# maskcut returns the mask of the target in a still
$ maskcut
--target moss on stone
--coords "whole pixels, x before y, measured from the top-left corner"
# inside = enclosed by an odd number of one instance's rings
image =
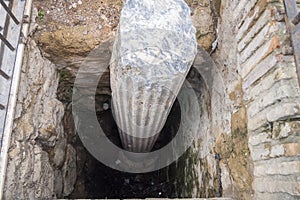
[[[248,199],[253,192],[252,189],[252,183],[253,179],[252,172],[252,162],[249,148],[248,147],[248,139],[247,124],[246,111],[243,106],[240,110],[232,115],[232,135],[226,135],[222,134],[218,140],[216,146],[216,152],[220,154],[221,158],[225,164],[229,169],[230,175],[234,181],[234,186],[237,190],[237,196],[241,199]]]

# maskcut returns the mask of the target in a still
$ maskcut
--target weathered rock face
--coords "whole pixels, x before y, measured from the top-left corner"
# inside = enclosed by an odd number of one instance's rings
[[[189,73],[186,80],[191,84],[197,96],[201,112],[200,117],[200,126],[197,133],[200,136],[198,140],[195,140],[188,150],[176,163],[176,165],[170,165],[170,174],[174,175],[176,184],[176,190],[179,197],[201,197],[205,198],[210,197],[217,197],[221,195],[221,186],[219,166],[219,160],[214,151],[214,135],[211,131],[211,101],[210,97],[211,91],[207,83],[200,74],[198,69],[194,66],[198,64],[203,67],[203,63],[208,62],[201,57],[197,63],[197,60]]]
[[[37,46],[34,41],[29,40],[22,70],[21,81],[18,97],[17,111],[16,113],[10,148],[8,153],[9,155],[4,193],[5,199],[32,199],[51,198],[67,196],[72,192],[76,177],[76,164],[74,158],[77,154],[69,144],[67,147],[66,138],[62,124],[62,120],[64,113],[64,109],[63,104],[56,99],[56,95],[59,77],[58,76],[56,67],[49,61],[43,58]]]
[[[206,51],[211,52],[212,48],[212,45],[216,38],[217,33],[216,32],[217,23],[218,19],[218,8],[219,0],[213,0],[215,1],[207,0],[186,0],[192,11],[191,17],[192,19],[193,24],[197,30],[196,34],[198,45],[205,49]]]

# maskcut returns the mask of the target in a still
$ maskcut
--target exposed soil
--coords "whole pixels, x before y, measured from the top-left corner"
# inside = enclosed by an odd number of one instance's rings
[[[85,57],[89,52],[102,42],[114,36],[117,29],[123,0],[104,0],[100,1],[88,0],[35,0],[34,4],[37,9],[38,15],[37,23],[38,27],[35,35],[35,39],[46,56],[52,61],[62,67],[79,62],[81,57]],[[194,25],[197,30],[197,35],[198,44],[210,52],[216,36],[216,18],[217,14],[215,11],[214,6],[210,0],[186,0],[191,9],[191,14]]]
[[[122,4],[122,0],[105,0],[101,1],[87,0],[80,0],[76,1],[66,0],[37,0],[33,2],[38,12],[38,19],[36,20],[38,24],[38,30],[35,35],[35,39],[46,56],[55,63],[63,67],[70,64],[77,62],[87,55],[92,50],[103,41],[104,41],[113,36],[117,28]]]

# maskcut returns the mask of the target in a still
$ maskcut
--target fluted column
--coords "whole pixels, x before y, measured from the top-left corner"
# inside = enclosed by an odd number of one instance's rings
[[[190,17],[190,10],[186,3],[182,0],[127,0],[124,5],[121,14],[119,28],[114,45],[110,68],[111,78],[112,100],[113,114],[118,126],[123,146],[126,150],[137,152],[146,152],[151,150],[159,134],[165,123],[171,108],[196,55],[197,45],[195,34],[195,29],[192,24]]]

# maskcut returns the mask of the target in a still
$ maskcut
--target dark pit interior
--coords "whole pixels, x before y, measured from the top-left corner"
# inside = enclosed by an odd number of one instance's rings
[[[180,160],[184,161],[188,157],[184,154],[178,161],[173,163],[169,166],[153,172],[140,174],[128,173],[118,171],[106,166],[94,158],[86,149],[81,142],[79,137],[75,133],[71,134],[70,140],[76,148],[77,156],[77,179],[74,191],[68,198],[176,198],[183,197],[180,192],[181,186],[185,184],[176,179],[175,169],[179,166]],[[106,72],[100,80],[95,97],[96,103],[96,110],[99,123],[108,138],[116,145],[122,148],[117,126],[113,118],[110,106],[111,98],[109,84],[109,71]],[[179,127],[181,117],[180,112],[180,105],[176,99],[170,112],[166,123],[152,150],[155,151],[169,143],[176,134]],[[70,132],[75,132],[70,105],[66,108],[65,121],[65,131]],[[195,76],[196,70],[193,67],[187,78]],[[200,73],[198,74],[197,78],[201,79]],[[199,79],[199,84],[203,82]],[[62,79],[61,86],[64,82]],[[198,85],[194,83],[192,85]]]

